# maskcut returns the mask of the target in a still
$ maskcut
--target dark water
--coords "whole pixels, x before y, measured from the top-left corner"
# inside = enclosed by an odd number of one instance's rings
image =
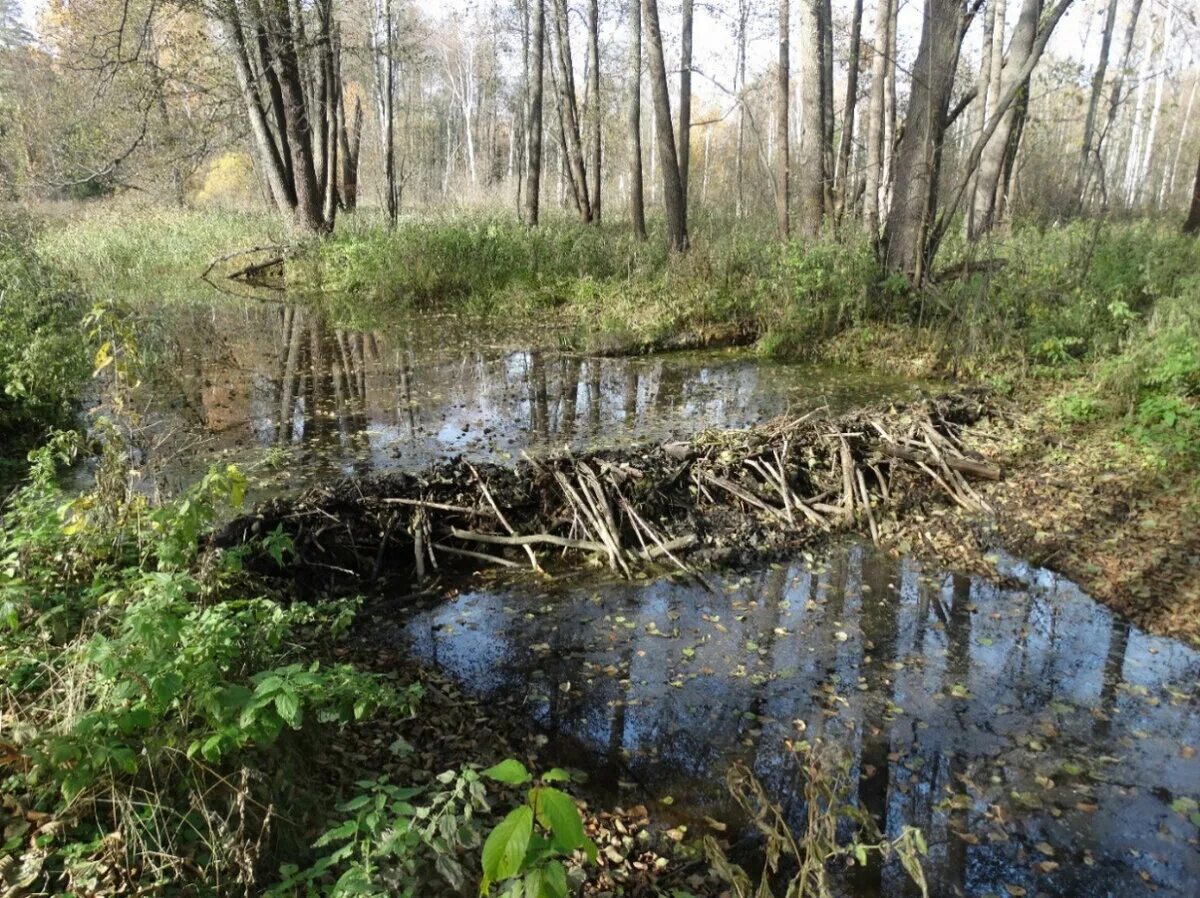
[[[1173,641],[1141,633],[1052,574],[1005,558],[998,561],[1009,587],[961,576],[922,572],[911,562],[881,557],[860,546],[834,550],[827,563],[769,567],[748,575],[709,578],[713,592],[670,579],[559,590],[526,586],[469,594],[417,618],[393,621],[393,637],[480,696],[515,708],[549,736],[548,754],[590,768],[594,783],[619,784],[626,802],[672,800],[659,811],[700,835],[704,816],[735,820],[721,781],[733,758],[743,758],[793,817],[799,814],[796,760],[784,740],[823,737],[854,753],[855,799],[878,816],[894,837],[905,823],[921,827],[931,847],[925,866],[936,895],[1122,896],[1149,893],[1195,896],[1200,879],[1197,822],[1189,821],[1186,800],[1200,797],[1200,721],[1196,698],[1200,655]],[[848,890],[854,894],[906,895],[903,871],[887,865]]]
[[[136,435],[147,480],[170,493],[192,481],[214,461],[235,462],[251,469],[261,465],[280,490],[327,478],[392,470],[415,470],[459,452],[475,460],[510,461],[524,450],[615,445],[690,434],[710,426],[741,427],[794,408],[802,411],[828,405],[834,412],[867,401],[912,395],[916,388],[905,380],[853,372],[765,363],[746,351],[683,353],[632,359],[600,359],[529,349],[530,345],[554,345],[554,333],[494,324],[486,328],[448,316],[398,320],[369,333],[337,328],[312,307],[220,300],[208,306],[164,310],[146,330],[155,352],[142,395],[129,406],[139,413]]]

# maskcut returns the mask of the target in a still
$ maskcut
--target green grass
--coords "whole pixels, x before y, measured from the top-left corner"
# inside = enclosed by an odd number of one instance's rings
[[[200,211],[163,207],[147,207],[119,203],[82,206],[66,218],[44,229],[38,241],[39,254],[73,276],[98,300],[135,305],[209,300],[216,292],[199,278],[209,263],[220,256],[259,245],[281,243],[288,236],[277,216],[261,213],[238,213],[226,211]]]

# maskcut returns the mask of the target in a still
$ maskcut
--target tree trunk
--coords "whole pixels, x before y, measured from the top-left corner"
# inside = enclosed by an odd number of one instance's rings
[[[344,95],[339,101],[339,131],[340,153],[342,164],[342,189],[341,194],[342,204],[345,211],[352,212],[357,209],[358,185],[358,175],[360,155],[363,112],[360,99],[356,96],[354,102],[354,111],[351,125],[347,127]]]
[[[842,130],[835,174],[835,214],[839,219],[844,213],[848,191],[851,156],[853,145],[856,106],[857,104],[863,0],[854,0],[852,15],[846,96],[844,107]]]
[[[777,214],[777,231],[780,241],[787,241],[790,235],[789,202],[789,189],[790,179],[788,114],[789,110],[789,79],[790,65],[789,50],[790,16],[789,0],[779,0],[778,15],[778,53],[776,101],[776,139],[779,145],[776,166],[776,188],[775,195]]]
[[[589,9],[589,78],[591,101],[590,117],[591,145],[591,222],[599,223],[601,216],[601,166],[602,162],[600,80],[599,27],[598,0],[590,0]]]
[[[877,238],[879,231],[884,141],[884,113],[888,57],[895,0],[878,0],[876,5],[870,100],[868,109],[864,188],[863,226],[865,231],[873,240]]]
[[[586,223],[591,221],[592,213],[582,146],[577,98],[575,87],[566,0],[554,0],[555,22],[557,81],[563,127],[566,141],[568,172],[577,210],[582,221]]]
[[[1004,14],[1004,1],[986,4],[980,52],[980,69],[976,84],[976,98],[974,102],[968,130],[968,147],[979,139],[985,128],[990,110],[989,99],[994,100],[995,92],[992,85],[993,69],[993,52],[996,42],[997,29],[996,24],[998,11],[1002,21]],[[977,187],[976,173],[972,172],[968,180],[967,195],[972,201],[968,202],[964,217],[964,234],[969,237],[975,232],[974,215],[975,208],[973,200]]]
[[[746,112],[744,95],[746,74],[746,53],[747,31],[749,11],[748,0],[739,0],[737,35],[737,54],[735,80],[735,91],[738,108],[737,135],[735,166],[735,216],[740,219],[744,214],[744,198],[743,194],[744,176],[744,155]]]
[[[1136,27],[1144,0],[1133,0],[1126,31],[1121,62],[1114,80],[1104,131],[1099,135],[1095,152],[1098,158],[1096,168],[1100,176],[1103,199],[1107,204],[1107,185],[1106,164],[1101,152],[1103,143],[1111,131],[1120,109],[1126,74],[1129,68],[1136,34]],[[1086,183],[1083,194],[1087,193]]]
[[[630,208],[631,222],[635,236],[640,240],[647,239],[644,206],[641,135],[641,11],[640,0],[629,0],[629,37],[630,41],[628,131],[629,146]]]
[[[530,227],[537,227],[539,219],[539,205],[542,159],[542,147],[543,125],[542,121],[544,52],[544,0],[533,0],[530,48],[532,60],[529,83],[529,114],[526,124],[528,144],[528,172],[526,181],[524,201],[524,223]]]
[[[662,41],[657,0],[643,0],[643,12],[655,115],[656,137],[666,211],[668,238],[673,251],[684,252],[688,247],[687,215],[673,129],[666,69]]]
[[[1184,117],[1180,127],[1174,155],[1160,203],[1166,203],[1174,193],[1176,176],[1185,140],[1188,133],[1198,85],[1200,85],[1200,76],[1194,76]]]
[[[895,165],[895,193],[887,218],[883,242],[883,262],[887,269],[904,275],[911,284],[920,284],[925,275],[928,261],[926,251],[936,198],[945,125],[964,30],[958,0],[927,0],[924,11],[921,41],[914,66],[909,107]]]
[[[835,126],[834,107],[833,58],[833,40],[831,0],[820,0],[819,6],[820,24],[820,52],[822,132],[821,139],[823,207],[824,213],[830,213],[834,205],[833,179],[835,166],[834,135]]]
[[[1165,67],[1160,66],[1155,79],[1155,93],[1149,123],[1148,132],[1133,187],[1131,205],[1140,204],[1144,199],[1154,157],[1165,84]],[[1165,55],[1167,43],[1171,34],[1173,8],[1169,4],[1160,20],[1160,28],[1153,42],[1152,58],[1161,60]]]
[[[970,238],[975,239],[992,229],[996,219],[998,196],[1005,157],[1017,123],[1017,108],[1015,104],[1001,111],[994,104],[988,107],[991,115],[1000,115],[1000,121],[985,145],[981,156],[972,205]],[[1042,0],[1024,0],[1009,45],[1009,51],[1000,68],[993,67],[991,83],[998,86],[994,103],[1007,91],[1012,89],[1020,71],[1032,54],[1042,11]],[[996,36],[993,46],[1003,37],[1004,21],[1004,10],[1002,6],[997,11],[995,26]]]
[[[336,38],[330,0],[315,4],[312,19],[318,31],[310,40],[304,33],[304,24],[284,0],[268,0],[263,4],[241,0],[225,0],[212,8],[228,43],[259,158],[276,204],[298,232],[325,233],[332,229],[336,213],[337,97],[340,86],[340,72],[334,46]]]
[[[1116,17],[1118,0],[1109,0],[1103,29],[1099,61],[1093,76],[1076,181],[1076,196],[1081,209],[1084,202],[1091,168],[1097,115],[1105,81]]]
[[[1200,233],[1200,162],[1198,162],[1189,214],[1183,226],[1183,232],[1186,234],[1195,234]]]
[[[688,205],[690,160],[691,97],[691,83],[693,56],[693,27],[694,19],[693,10],[694,0],[682,0],[681,13],[680,101],[679,112],[678,155],[680,178],[682,187],[683,215],[686,222]]]
[[[799,0],[801,107],[799,150],[797,170],[797,227],[804,236],[812,237],[819,233],[825,208],[824,134],[824,114],[822,87],[821,28],[821,7],[823,0]]]

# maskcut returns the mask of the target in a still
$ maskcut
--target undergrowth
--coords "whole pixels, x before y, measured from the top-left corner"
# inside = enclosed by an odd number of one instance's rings
[[[81,332],[86,305],[71,279],[42,262],[34,251],[35,233],[28,219],[3,215],[0,219],[0,492],[25,469],[25,453],[46,435],[48,428],[68,424],[86,371],[87,348]]]

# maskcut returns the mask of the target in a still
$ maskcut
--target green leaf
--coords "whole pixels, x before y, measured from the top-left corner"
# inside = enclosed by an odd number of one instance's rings
[[[481,884],[481,893],[486,894],[491,883],[512,877],[519,871],[528,847],[533,828],[533,811],[529,806],[522,805],[511,812],[492,830],[484,844],[482,855],[483,880]]]
[[[569,773],[560,768],[553,768],[542,775],[541,780],[546,783],[557,782],[569,782],[571,778]]]
[[[536,808],[538,822],[550,832],[554,846],[560,851],[567,853],[583,847],[585,839],[582,818],[572,798],[566,793],[551,787],[539,787],[530,791],[530,803]]]
[[[294,729],[298,729],[302,720],[299,698],[297,694],[289,689],[278,693],[275,697],[275,707],[281,718]]]
[[[541,898],[543,891],[543,871],[537,867],[528,871],[525,876],[523,882],[524,895],[528,898]]]
[[[559,861],[551,860],[546,866],[542,874],[542,882],[543,886],[541,898],[564,898],[568,893],[568,883],[565,869]]]
[[[483,771],[482,775],[497,782],[512,785],[521,785],[530,781],[531,777],[525,766],[515,759],[509,758]]]

